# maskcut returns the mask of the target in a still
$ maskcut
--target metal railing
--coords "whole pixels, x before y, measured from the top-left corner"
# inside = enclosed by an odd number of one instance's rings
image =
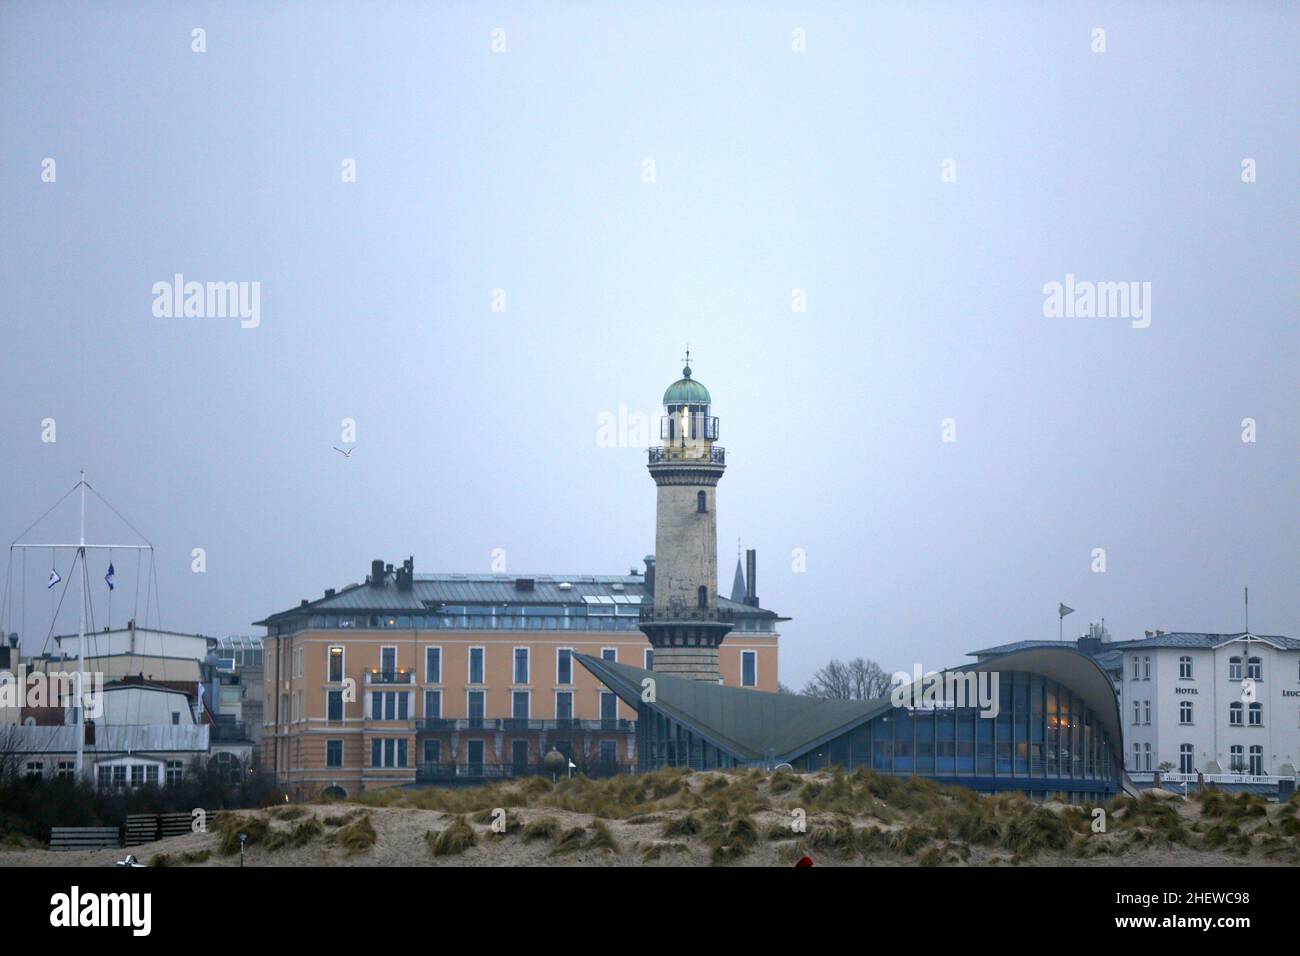
[[[550,776],[553,772],[540,763],[472,763],[464,762],[457,764],[442,762],[418,764],[416,768],[415,782],[443,782],[512,779],[533,776]],[[632,766],[616,761],[595,761],[584,768],[573,771],[575,775],[580,774],[590,777],[607,777],[629,772]],[[567,769],[559,774],[567,774]]]
[[[648,464],[678,463],[700,463],[704,462],[721,465],[725,465],[725,448],[718,446],[713,446],[708,449],[708,455],[687,453],[699,450],[699,446],[690,446],[680,447],[667,446],[648,448]]]
[[[415,671],[373,671],[365,671],[365,684],[370,685],[401,685],[414,683]]]
[[[558,719],[476,718],[426,718],[416,721],[416,730],[423,732],[469,731],[520,732],[580,731],[635,733],[636,721],[628,719]]]
[[[689,622],[693,621],[730,623],[734,621],[734,613],[731,609],[711,608],[688,608],[676,609],[672,608],[660,609],[642,606],[640,610],[640,621],[645,622]]]

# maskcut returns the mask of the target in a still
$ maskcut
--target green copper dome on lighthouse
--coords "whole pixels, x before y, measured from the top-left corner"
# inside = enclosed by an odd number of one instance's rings
[[[663,401],[664,406],[671,406],[685,404],[709,404],[711,400],[709,392],[703,384],[691,378],[691,370],[688,364],[683,370],[683,378],[670,385],[664,394]]]

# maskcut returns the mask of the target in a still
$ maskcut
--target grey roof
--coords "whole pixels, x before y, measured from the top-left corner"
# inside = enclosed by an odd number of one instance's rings
[[[96,725],[95,730],[95,744],[85,746],[86,753],[103,755],[121,753],[206,752],[209,748],[209,725]],[[74,725],[44,726],[19,726],[4,728],[3,735],[15,752],[28,754],[45,753],[75,753],[78,728]]]
[[[891,708],[888,698],[866,701],[826,700],[799,695],[779,694],[678,678],[585,655],[573,656],[633,708],[640,702],[643,678],[651,677],[655,682],[655,707],[738,758],[756,760],[763,759],[771,748],[779,760],[808,742],[831,737]]]
[[[1135,649],[1150,648],[1213,648],[1244,637],[1246,633],[1169,632],[1161,635],[1126,641],[1111,641],[1101,645],[1102,649],[1099,656]],[[1026,649],[1056,647],[1077,647],[1077,640],[1025,640],[972,651],[967,656],[983,656],[1009,653]],[[1300,649],[1300,640],[1280,635],[1264,635],[1250,634],[1252,638],[1273,644],[1285,649]]]
[[[380,587],[367,584],[351,584],[334,594],[272,615],[257,624],[306,611],[331,613],[404,611],[421,612],[440,605],[561,605],[582,606],[584,597],[608,597],[616,603],[639,604],[648,597],[643,575],[473,574],[415,574],[411,590],[399,590],[391,577]],[[776,617],[775,612],[751,607],[719,596],[718,607],[743,615]],[[532,580],[532,590],[520,590],[516,584],[517,580]]]
[[[655,700],[646,704],[741,760],[762,760],[771,750],[778,761],[788,762],[894,707],[889,697],[860,701],[829,700],[748,689],[677,678],[584,655],[574,657],[631,707],[640,706],[643,679],[654,678]],[[978,662],[971,669],[977,671],[1025,671],[1056,680],[1080,695],[1096,713],[1122,753],[1122,726],[1112,680],[1093,658],[1062,642],[1052,642],[1046,647],[1025,649]]]

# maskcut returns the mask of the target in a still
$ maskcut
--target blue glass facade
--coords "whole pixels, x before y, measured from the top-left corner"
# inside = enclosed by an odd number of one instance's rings
[[[811,771],[837,766],[847,770],[865,768],[884,773],[924,776],[986,792],[1011,789],[1034,793],[1111,794],[1118,791],[1122,764],[1118,746],[1093,710],[1066,686],[1033,673],[999,672],[999,712],[994,718],[982,717],[976,708],[891,708],[844,733],[791,759],[796,770]],[[638,754],[643,771],[672,765],[708,769],[752,764],[714,746],[682,726],[642,704],[638,722]]]

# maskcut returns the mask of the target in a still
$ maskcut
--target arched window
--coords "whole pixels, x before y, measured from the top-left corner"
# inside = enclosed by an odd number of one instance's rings
[[[707,513],[707,496],[705,491],[701,490],[697,493],[697,513]]]
[[[1242,680],[1242,658],[1234,656],[1229,659],[1229,680]]]
[[[1247,676],[1252,679],[1257,680],[1262,680],[1262,659],[1258,657],[1249,657],[1247,664]]]
[[[708,604],[708,591],[707,587],[702,585],[698,589],[698,604],[699,608],[707,608]]]
[[[1252,726],[1262,726],[1262,703],[1256,702],[1249,704],[1249,724]]]
[[[1232,702],[1230,705],[1230,720],[1229,722],[1231,726],[1240,726],[1243,722],[1243,706],[1241,702]]]

